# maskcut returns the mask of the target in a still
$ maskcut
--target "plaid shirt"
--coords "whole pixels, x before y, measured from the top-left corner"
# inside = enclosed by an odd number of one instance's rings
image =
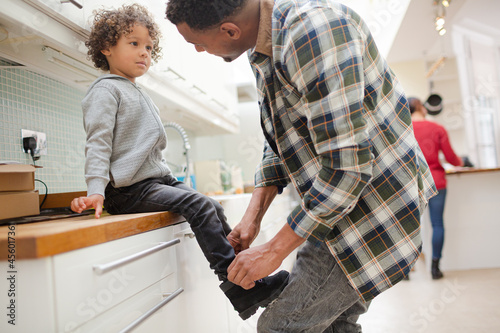
[[[420,217],[435,189],[428,167],[413,134],[408,104],[400,84],[378,51],[371,34],[362,19],[350,9],[332,0],[261,0],[259,32],[256,47],[248,53],[257,82],[262,125],[267,141],[262,162],[256,173],[256,187],[276,185],[281,188],[291,182],[303,200],[290,214],[287,222],[297,234],[317,244],[325,241],[351,283],[366,302],[399,281],[408,273],[421,252]]]

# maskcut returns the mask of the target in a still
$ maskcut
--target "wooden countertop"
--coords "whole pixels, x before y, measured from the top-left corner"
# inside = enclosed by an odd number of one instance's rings
[[[500,168],[466,168],[458,167],[453,170],[449,171],[446,172],[446,175],[469,174],[476,173],[482,173],[489,172],[500,171]]]
[[[121,215],[110,215],[104,212],[100,219],[95,219],[94,215],[74,217],[50,221],[15,225],[15,235],[10,234],[15,240],[15,259],[30,259],[50,256],[102,243],[168,226],[185,221],[182,216],[167,212],[131,214]],[[0,231],[0,260],[6,260],[9,246],[12,241],[9,237],[9,226],[1,226]]]

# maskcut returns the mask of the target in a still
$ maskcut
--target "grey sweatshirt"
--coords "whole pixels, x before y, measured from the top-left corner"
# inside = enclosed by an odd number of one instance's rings
[[[115,187],[121,187],[128,186],[148,178],[161,177],[171,173],[167,165],[162,162],[162,150],[166,149],[167,139],[159,114],[159,110],[147,94],[139,87],[127,79],[117,75],[108,74],[100,77],[90,86],[82,102],[84,126],[87,135],[86,150],[85,176],[87,184],[87,195],[98,194],[104,195],[105,188],[109,181]]]

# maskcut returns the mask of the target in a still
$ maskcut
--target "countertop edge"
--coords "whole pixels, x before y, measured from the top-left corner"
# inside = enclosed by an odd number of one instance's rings
[[[0,226],[0,250],[0,260],[7,260],[9,253],[9,247],[15,250],[15,260],[24,259],[33,259],[51,256],[107,242],[157,229],[185,221],[184,217],[170,212],[149,213],[124,215],[103,215],[100,219],[96,219],[92,216],[86,216],[43,222],[15,225],[14,234],[9,234],[9,226]]]
[[[453,175],[467,174],[482,173],[491,172],[500,171],[500,168],[461,168],[459,169],[458,169],[446,172],[447,177],[448,176]]]

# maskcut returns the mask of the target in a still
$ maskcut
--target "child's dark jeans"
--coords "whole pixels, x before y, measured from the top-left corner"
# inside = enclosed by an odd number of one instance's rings
[[[147,179],[127,187],[115,188],[110,184],[106,187],[104,207],[111,214],[141,213],[145,212],[166,211],[177,213],[185,217],[196,237],[198,243],[213,270],[220,280],[225,280],[227,275],[227,269],[235,257],[234,250],[226,238],[231,229],[227,223],[221,205],[216,201],[194,190],[170,175],[161,178]]]

